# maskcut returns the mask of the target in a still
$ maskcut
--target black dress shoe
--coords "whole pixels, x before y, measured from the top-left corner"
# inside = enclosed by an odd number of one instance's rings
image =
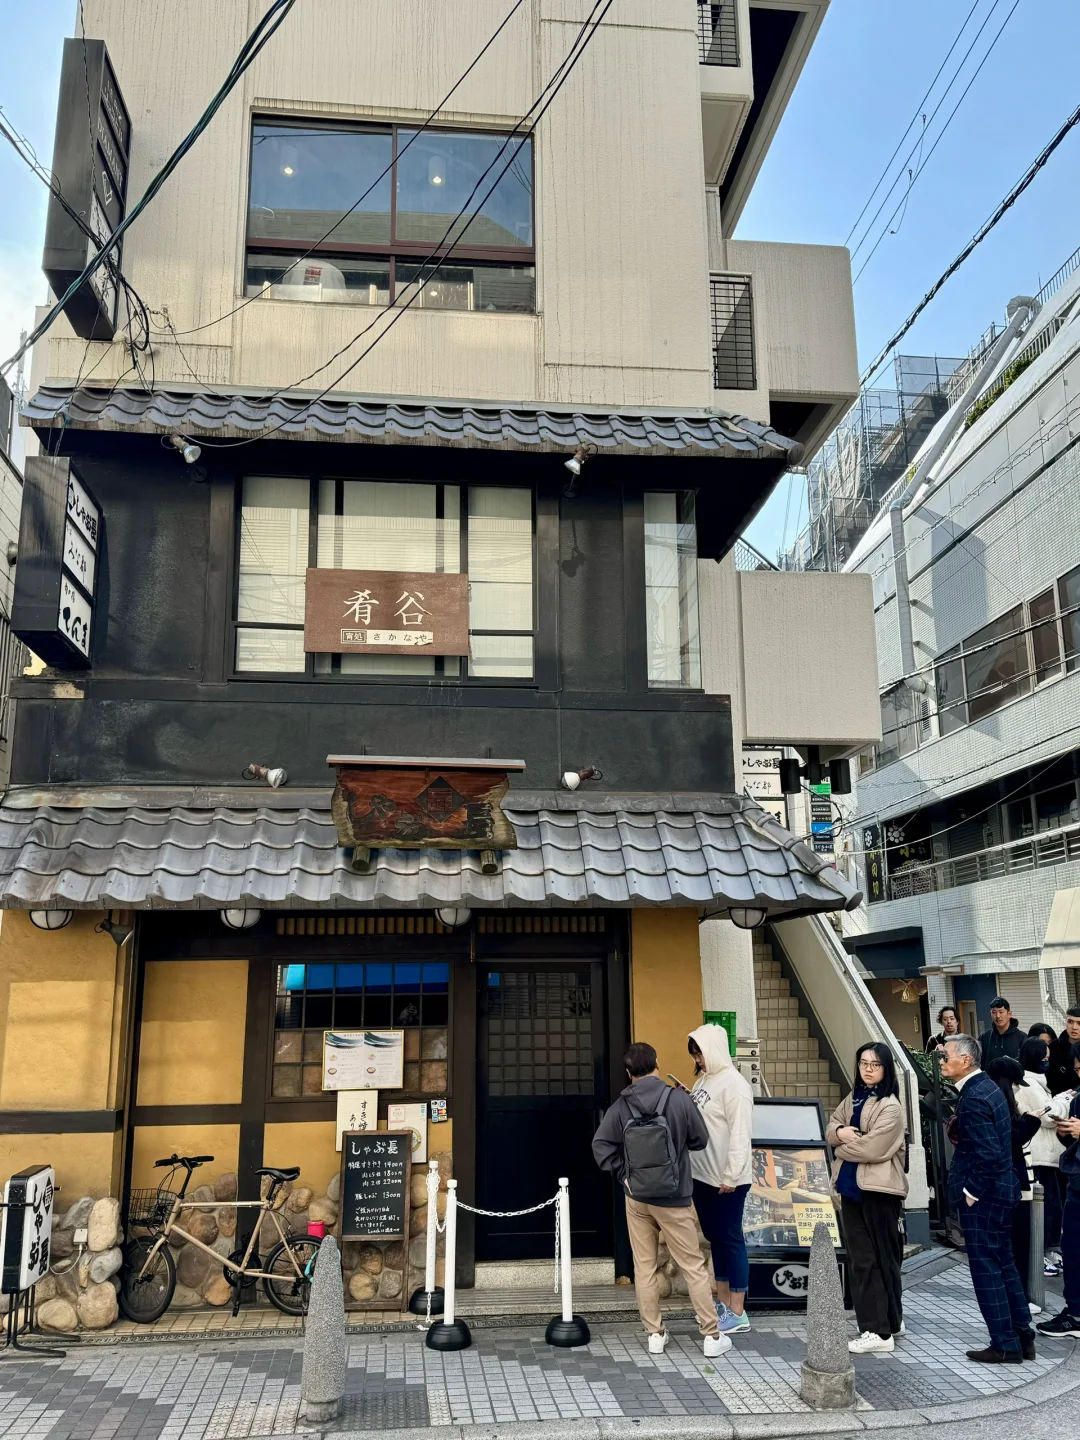
[[[1026,1330],[1016,1332],[1021,1344],[1021,1353],[1024,1361],[1034,1361],[1037,1357],[1035,1343],[1035,1331],[1030,1327]]]
[[[1023,1362],[1024,1357],[1021,1351],[1005,1351],[991,1346],[981,1350],[970,1350],[966,1352],[968,1359],[974,1362],[992,1364],[1019,1364]]]

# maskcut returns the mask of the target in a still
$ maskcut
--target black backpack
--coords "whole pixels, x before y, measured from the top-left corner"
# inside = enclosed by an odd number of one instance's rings
[[[680,1186],[680,1166],[676,1145],[664,1113],[672,1091],[666,1086],[654,1112],[633,1114],[624,1128],[622,1182],[630,1197],[642,1203],[651,1203],[677,1198]]]

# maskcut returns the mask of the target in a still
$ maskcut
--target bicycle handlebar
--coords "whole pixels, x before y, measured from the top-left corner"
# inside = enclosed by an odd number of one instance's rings
[[[173,1156],[155,1161],[155,1168],[175,1167],[180,1166],[185,1168],[189,1171],[203,1164],[212,1162],[215,1157],[211,1155],[205,1155],[190,1157],[178,1157],[174,1152]]]

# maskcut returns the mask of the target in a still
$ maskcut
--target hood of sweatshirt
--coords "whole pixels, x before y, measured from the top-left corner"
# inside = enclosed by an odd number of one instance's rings
[[[701,1052],[704,1062],[706,1076],[711,1076],[732,1068],[728,1032],[724,1026],[707,1024],[699,1027],[689,1034],[688,1039],[693,1041]]]

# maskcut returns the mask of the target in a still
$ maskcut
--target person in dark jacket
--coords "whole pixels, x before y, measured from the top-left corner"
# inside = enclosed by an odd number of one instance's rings
[[[948,1178],[949,1200],[963,1228],[971,1276],[979,1307],[990,1334],[990,1345],[984,1349],[967,1351],[968,1358],[979,1363],[1006,1364],[1036,1358],[1030,1312],[1012,1253],[1011,1230],[1013,1212],[1021,1193],[1012,1157],[1012,1127],[1009,1109],[1002,1091],[979,1067],[979,1044],[972,1037],[961,1035],[946,1042],[941,1073],[955,1084],[960,1094],[948,1131],[956,1148]]]
[[[1020,1029],[1018,1021],[1013,1017],[1009,1003],[1005,998],[998,996],[990,1003],[991,1027],[980,1036],[981,1064],[984,1070],[993,1060],[1004,1057],[1018,1059],[1021,1045],[1027,1037]]]
[[[606,1113],[592,1141],[593,1156],[600,1168],[615,1175],[624,1190],[628,1229],[634,1259],[636,1296],[651,1353],[661,1354],[669,1339],[663,1324],[657,1276],[658,1248],[661,1238],[685,1278],[704,1341],[704,1357],[713,1359],[732,1347],[731,1339],[720,1334],[712,1287],[700,1246],[694,1214],[691,1208],[693,1188],[689,1152],[706,1150],[710,1137],[703,1115],[686,1090],[669,1087],[660,1077],[655,1049],[647,1043],[632,1043],[622,1059],[630,1082]],[[678,1162],[678,1183],[674,1196],[632,1195],[625,1160],[624,1132],[631,1120],[654,1115],[660,1106]]]
[[[1077,1088],[1077,1078],[1074,1072],[1070,1052],[1073,1046],[1080,1041],[1080,1006],[1073,1006],[1067,1011],[1065,1028],[1060,1037],[1051,1044],[1047,1077],[1051,1094],[1055,1095]]]
[[[1029,1148],[1031,1139],[1040,1129],[1040,1119],[1029,1114],[1021,1114],[1017,1105],[1017,1087],[1027,1085],[1024,1068],[1019,1061],[1002,1057],[991,1062],[985,1072],[999,1087],[1009,1109],[1012,1134],[1012,1160],[1020,1189],[1021,1202],[1014,1208],[1011,1233],[1014,1259],[1027,1301],[1031,1301],[1030,1253],[1031,1198],[1034,1179]]]
[[[934,1035],[927,1041],[925,1048],[928,1054],[943,1045],[947,1039],[954,1035],[961,1033],[961,1028],[959,1015],[955,1007],[950,1005],[944,1005],[938,1012],[937,1019],[941,1029],[938,1034]]]
[[[1061,1244],[1063,1267],[1065,1307],[1055,1318],[1036,1326],[1042,1334],[1055,1337],[1066,1336],[1080,1338],[1080,1154],[1080,1092],[1071,1102],[1069,1118],[1057,1126],[1059,1138],[1067,1148],[1062,1155],[1062,1169],[1067,1179],[1066,1201],[1063,1215]],[[1080,1043],[1074,1043],[1069,1054],[1074,1073],[1074,1083],[1080,1083]]]

